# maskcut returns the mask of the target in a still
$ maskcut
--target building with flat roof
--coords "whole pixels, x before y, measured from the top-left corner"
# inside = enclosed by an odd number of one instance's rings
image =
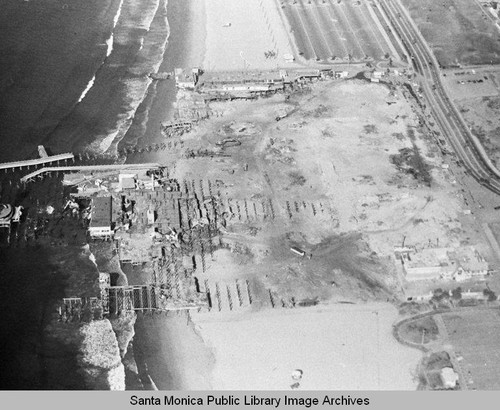
[[[94,238],[110,238],[113,236],[112,221],[112,196],[106,196],[104,197],[96,197],[92,199],[91,208],[90,222],[88,230],[91,237]]]
[[[481,256],[474,246],[466,246],[455,248],[426,248],[419,251],[409,248],[395,248],[395,254],[396,258],[402,261],[407,281],[429,280],[440,279],[462,281],[470,279],[474,277],[481,277],[487,275],[489,270],[488,262]]]
[[[409,281],[438,279],[444,277],[451,277],[457,268],[455,262],[449,258],[448,252],[453,248],[425,248],[419,252],[413,253],[408,253],[403,255],[403,264],[406,275],[406,279]]]

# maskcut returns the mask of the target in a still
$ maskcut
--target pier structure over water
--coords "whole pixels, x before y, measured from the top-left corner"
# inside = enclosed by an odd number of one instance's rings
[[[56,172],[77,172],[81,171],[85,172],[104,171],[112,171],[129,170],[152,169],[157,169],[162,167],[162,165],[157,163],[144,163],[140,164],[125,164],[103,165],[79,166],[46,167],[37,170],[21,178],[21,182],[25,183],[39,176],[41,176],[45,173]]]
[[[197,298],[190,300],[177,299],[167,295],[167,291],[161,287],[150,285],[136,285],[134,286],[108,286],[102,289],[101,297],[68,297],[63,299],[57,308],[60,321],[67,322],[80,321],[86,317],[87,320],[98,319],[112,315],[120,315],[133,312],[146,314],[176,312],[194,310],[199,310],[207,307],[207,300],[205,295],[201,295]]]
[[[41,165],[53,163],[57,163],[60,161],[65,161],[70,160],[74,161],[74,154],[70,153],[65,153],[61,154],[43,157],[36,159],[19,161],[3,163],[0,163],[0,170],[5,170],[6,173],[8,169],[9,170],[14,170],[19,169],[28,168],[32,166],[36,167]]]

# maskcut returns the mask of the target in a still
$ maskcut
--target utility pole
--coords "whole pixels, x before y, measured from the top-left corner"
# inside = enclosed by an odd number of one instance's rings
[[[377,319],[376,320],[376,328],[377,348],[377,384],[379,390],[380,388],[380,349],[379,328],[379,312],[377,311],[372,311],[372,313],[376,315]]]

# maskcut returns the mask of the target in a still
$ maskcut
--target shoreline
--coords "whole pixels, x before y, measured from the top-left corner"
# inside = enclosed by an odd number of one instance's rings
[[[178,315],[170,313],[166,316],[138,317],[133,347],[140,374],[146,389],[175,390],[245,389],[290,390],[290,375],[294,368],[302,368],[307,376],[301,384],[304,389],[331,389],[334,385],[339,389],[366,389],[379,387],[390,390],[399,389],[417,389],[417,384],[412,381],[411,372],[420,362],[420,353],[398,343],[392,336],[392,323],[397,313],[392,305],[376,303],[349,306],[325,305],[315,308],[252,311],[234,314],[219,313],[207,314],[191,313],[192,323],[185,314]],[[237,13],[231,8],[225,9],[226,0],[218,0],[205,16],[204,30],[198,25],[189,29],[189,40],[183,39],[186,55],[179,58],[177,67],[188,68],[201,65],[205,69],[239,70],[241,63],[239,56],[234,62],[223,55],[224,30],[234,29],[237,47],[244,44],[246,30],[239,32],[240,22],[236,20]],[[175,89],[175,84],[168,81],[160,81],[151,85],[152,95],[147,97],[143,104],[149,104],[146,125],[141,144],[153,144],[162,139],[157,126],[172,115],[172,105],[177,93],[168,93],[169,87]],[[363,328],[374,329],[374,322],[383,324],[380,337],[385,341],[375,346],[358,346],[342,353],[343,346],[338,334],[355,315],[364,324],[353,333],[345,332],[341,335],[355,345],[365,337]],[[288,323],[279,330],[285,333],[296,326],[299,321],[304,328],[311,326],[310,333],[299,345],[293,333],[280,338],[256,337],[265,329],[264,334],[273,334],[277,325]],[[265,38],[256,47],[253,43],[246,56],[251,67],[265,69],[276,65],[277,60],[264,60],[258,47],[266,42]],[[381,379],[376,374],[380,370],[375,362],[369,364],[370,374],[366,382],[360,383],[358,375],[370,354],[375,354],[386,366]],[[141,160],[162,162],[170,156],[168,152],[151,152],[140,155]],[[171,71],[176,64],[165,55],[160,71]],[[289,46],[287,33],[278,29],[275,37],[279,43]],[[230,17],[233,26],[225,27],[215,20],[224,18],[226,12]],[[328,330],[328,338],[318,333],[326,329],[313,326],[315,322],[321,322]],[[200,8],[193,9],[193,0],[189,0],[191,15],[202,15]],[[171,24],[173,47],[169,44],[166,53],[175,49],[175,29]],[[323,357],[327,355],[333,364],[325,370]],[[265,8],[273,20],[280,17],[277,9],[275,16],[271,15],[273,8]],[[334,375],[342,371],[347,375],[343,382]],[[375,308],[380,308],[380,319],[370,312]],[[300,351],[300,345],[309,346],[310,353]],[[219,67],[213,67],[209,61],[220,60]],[[296,363],[289,363],[286,355],[296,358]],[[333,354],[330,344],[339,342]],[[347,319],[337,315],[337,311],[343,311]],[[285,347],[280,344],[284,339],[289,341]],[[390,367],[393,362],[398,364],[397,368]],[[199,37],[205,33],[205,42]],[[300,334],[300,329],[295,328],[295,333]],[[384,356],[394,359],[384,361]],[[340,358],[343,366],[338,368]],[[204,44],[204,53],[199,52]],[[339,326],[330,326],[337,321]],[[169,5],[176,0],[169,0]]]
[[[204,0],[200,1],[192,0],[168,0],[167,7],[167,16],[170,32],[167,45],[158,72],[172,72],[176,67],[189,68],[201,65],[205,52],[206,20]],[[177,100],[177,89],[174,81],[172,79],[155,81],[150,84],[143,100],[136,111],[134,120],[121,141],[117,144],[119,149],[138,144],[145,146],[163,142],[164,138],[160,132],[160,123],[172,119],[174,112],[174,106]],[[151,155],[151,160],[156,156]]]
[[[156,69],[162,60],[168,37],[168,23],[166,19],[166,0],[150,0],[141,3],[135,0],[124,0],[119,15],[113,14],[111,24],[115,26],[102,45],[107,56],[102,64],[94,74],[95,80],[81,101],[73,105],[70,112],[60,120],[41,142],[53,149],[60,151],[87,152],[104,156],[113,156],[116,145],[125,133],[152,80],[147,75]]]
[[[291,309],[267,309],[238,312],[194,313],[190,316],[174,314],[138,317],[134,342],[134,351],[142,379],[151,380],[153,384],[145,389],[176,390],[290,390],[294,381],[290,376],[297,367],[305,373],[299,389],[312,390],[394,390],[417,391],[418,383],[414,377],[423,353],[411,347],[401,345],[392,335],[392,326],[397,318],[397,312],[393,305],[375,301],[350,305],[328,304],[311,307]],[[373,343],[364,343],[371,333]],[[362,371],[364,378],[358,377]]]
[[[172,312],[167,315],[138,316],[135,327],[136,332],[133,346],[134,356],[139,369],[139,376],[143,382],[145,390],[151,390],[155,387],[160,390],[212,390],[211,372],[215,365],[215,360],[212,350],[205,344],[204,340],[189,321],[185,314],[176,314]]]
[[[163,390],[210,389],[208,375],[212,360],[209,353],[197,334],[185,324],[186,318],[179,316],[155,317],[137,316],[133,349],[140,376],[146,390]],[[170,31],[168,42],[159,71],[173,71],[176,67],[187,68],[201,66],[205,53],[206,19],[204,0],[168,0],[167,15]],[[132,124],[124,137],[118,144],[119,149],[135,144],[148,145],[164,142],[164,138],[160,132],[160,123],[172,119],[177,98],[177,90],[174,80],[153,81],[148,88],[145,98],[136,111],[137,120]],[[148,161],[158,161],[166,153],[144,153],[141,159]],[[183,357],[195,371],[185,371],[184,362],[176,357]],[[134,132],[142,131],[141,136],[134,138]],[[187,357],[194,355],[198,359],[194,361]]]

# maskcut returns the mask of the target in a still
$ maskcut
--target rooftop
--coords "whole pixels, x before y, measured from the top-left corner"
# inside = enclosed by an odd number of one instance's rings
[[[92,206],[90,227],[95,227],[110,226],[112,221],[112,198],[110,195],[105,197],[96,197],[92,199]]]
[[[201,79],[201,83],[228,83],[235,82],[239,83],[250,82],[267,82],[282,81],[282,77],[279,71],[230,71],[228,72],[210,72],[204,73]]]

